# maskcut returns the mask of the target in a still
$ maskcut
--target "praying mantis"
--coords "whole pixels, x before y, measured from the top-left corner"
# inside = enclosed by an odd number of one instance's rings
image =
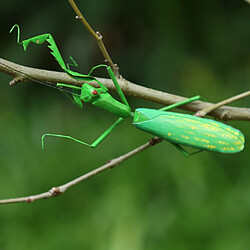
[[[89,147],[94,148],[98,146],[124,119],[132,119],[132,124],[139,129],[168,141],[176,147],[180,152],[186,156],[192,155],[181,146],[183,145],[198,149],[196,153],[203,150],[224,153],[237,153],[244,149],[244,136],[242,132],[230,126],[217,121],[181,113],[169,112],[170,109],[201,99],[199,95],[159,109],[138,108],[132,112],[125,96],[111,68],[106,65],[99,65],[92,68],[89,74],[85,75],[71,70],[65,63],[51,34],[42,34],[20,42],[20,29],[18,25],[14,25],[10,31],[11,33],[16,26],[18,31],[17,42],[23,45],[25,52],[30,43],[34,43],[39,45],[47,42],[51,53],[65,72],[74,79],[89,82],[96,81],[100,87],[94,87],[85,82],[81,87],[61,83],[57,83],[57,87],[61,90],[68,89],[66,94],[76,106],[83,107],[84,103],[89,103],[97,107],[112,113],[119,117],[104,133],[103,133],[92,143],[87,143],[72,137],[64,135],[47,133],[42,136],[42,148],[44,148],[44,139],[48,136],[66,138],[77,142]],[[105,67],[115,86],[121,101],[118,101],[109,94],[107,89],[96,77],[92,76],[93,71],[100,67]],[[72,58],[73,64],[76,64]]]

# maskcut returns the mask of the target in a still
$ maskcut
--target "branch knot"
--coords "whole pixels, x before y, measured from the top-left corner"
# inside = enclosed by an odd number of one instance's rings
[[[76,15],[78,16],[75,16],[75,19],[80,20],[84,17],[80,16]]]
[[[50,190],[49,191],[52,196],[58,196],[63,192],[59,189],[61,188],[55,187],[54,187]]]
[[[102,36],[100,32],[98,31],[97,30],[96,34],[98,38],[98,40],[102,40],[103,37]]]

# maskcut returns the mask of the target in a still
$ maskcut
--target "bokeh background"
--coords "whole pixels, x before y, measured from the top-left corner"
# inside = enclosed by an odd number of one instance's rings
[[[205,152],[186,158],[166,141],[128,160],[118,167],[103,173],[78,185],[59,197],[28,204],[13,204],[0,206],[0,249],[68,249],[121,250],[130,249],[141,250],[190,249],[229,250],[250,249],[250,167],[249,160],[250,150],[249,141],[250,135],[249,122],[229,122],[229,124],[242,130],[246,138],[246,145],[243,152],[230,155]],[[241,0],[199,1],[194,0],[132,1],[93,0],[76,2],[94,29],[101,31],[106,45],[114,61],[119,64],[121,74],[128,79],[139,84],[172,93],[189,97],[199,94],[214,103],[249,89],[250,69],[249,43],[250,39],[250,5]],[[46,132],[66,134],[91,142],[115,120],[115,116],[87,105],[82,109],[77,108],[59,91],[33,83],[23,83],[9,88],[10,77],[0,73],[0,199],[39,193],[66,182],[93,169],[118,156],[146,142],[151,136],[136,129],[128,121],[119,126],[100,146],[93,150],[70,141],[50,138],[46,140],[46,149],[41,151],[40,136]],[[57,0],[50,1],[10,0],[0,2],[1,24],[0,54],[2,58],[24,65],[53,70],[61,70],[45,46],[30,46],[26,53],[16,42],[16,34],[7,33],[14,23],[21,25],[21,39],[44,33],[52,33],[65,60],[71,55],[79,64],[78,71],[85,73],[93,66],[104,62],[103,58],[96,44],[79,22],[74,19],[74,13],[67,1]],[[156,104],[128,97],[132,107],[161,107]],[[249,98],[235,102],[234,106],[249,107]]]

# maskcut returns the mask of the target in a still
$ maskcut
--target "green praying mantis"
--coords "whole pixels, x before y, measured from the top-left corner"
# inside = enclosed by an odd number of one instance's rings
[[[133,120],[132,124],[139,129],[166,140],[172,144],[183,154],[187,156],[191,155],[181,146],[184,145],[198,149],[196,153],[204,150],[223,153],[237,153],[244,149],[244,135],[239,130],[220,122],[187,114],[176,113],[167,111],[173,108],[201,99],[199,95],[162,108],[158,110],[145,108],[137,108],[133,113],[121,88],[120,87],[114,74],[110,67],[106,65],[99,65],[95,67],[86,75],[73,71],[66,65],[51,34],[42,34],[20,42],[20,30],[18,25],[14,25],[10,31],[11,33],[16,26],[18,31],[17,42],[23,45],[25,52],[30,43],[41,44],[47,42],[51,53],[65,72],[74,79],[89,82],[96,81],[100,87],[94,87],[85,82],[81,87],[59,83],[56,84],[60,90],[68,89],[66,94],[77,106],[82,107],[85,103],[89,103],[97,107],[115,114],[118,118],[111,126],[92,143],[87,143],[70,136],[47,133],[42,136],[42,146],[44,149],[44,140],[46,136],[59,137],[69,139],[90,147],[95,148],[125,119],[129,118]],[[108,92],[108,90],[96,77],[92,76],[93,71],[100,67],[105,67],[115,86],[121,101],[114,99]]]

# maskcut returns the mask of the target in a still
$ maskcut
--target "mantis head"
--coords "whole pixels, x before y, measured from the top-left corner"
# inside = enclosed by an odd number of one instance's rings
[[[100,88],[96,88],[86,83],[82,85],[81,92],[81,100],[82,102],[91,103],[97,99],[99,98],[101,90]]]

